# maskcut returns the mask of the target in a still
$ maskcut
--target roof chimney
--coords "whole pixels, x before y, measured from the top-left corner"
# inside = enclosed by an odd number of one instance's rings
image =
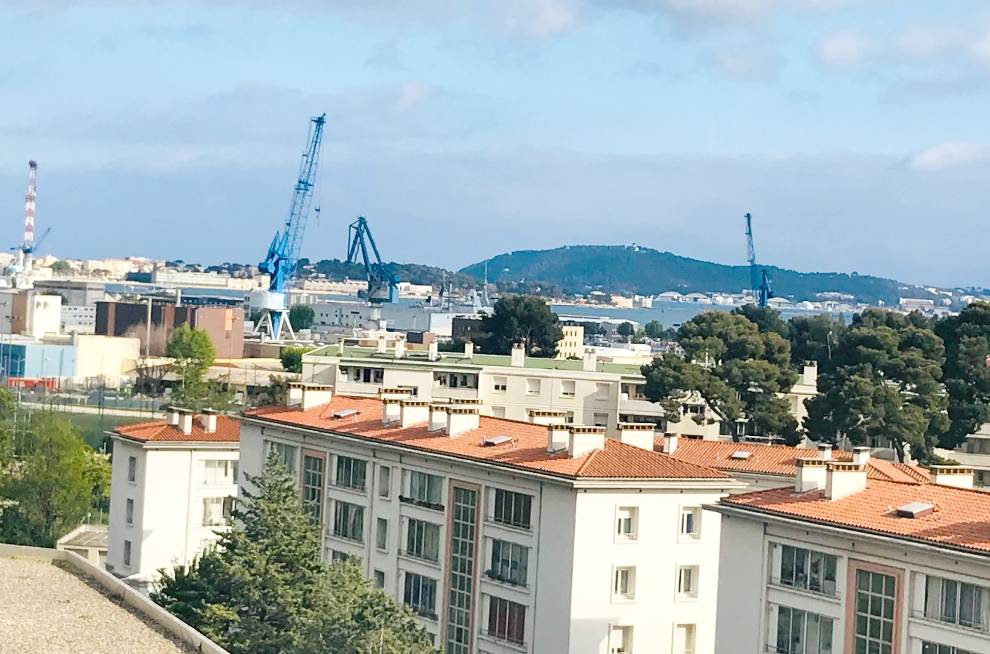
[[[525,367],[525,345],[521,342],[517,342],[512,345],[510,356],[510,365],[513,367]]]
[[[406,351],[406,343],[404,339],[401,338],[396,340],[394,347],[394,358],[404,358]]]
[[[619,423],[619,440],[623,443],[649,451],[654,451],[654,444],[655,426],[651,423]]]
[[[439,358],[439,353],[438,344],[436,340],[432,340],[428,345],[428,359],[431,361],[437,361]]]
[[[833,456],[832,454],[833,446],[827,443],[821,443],[817,445],[818,454],[820,459],[828,461],[828,460],[832,460]]]
[[[287,399],[287,406],[290,407],[302,405],[303,395],[303,385],[298,382],[291,382],[288,384]]]
[[[447,413],[448,407],[443,404],[430,404],[429,408],[428,431],[441,431],[446,429],[447,423]]]
[[[183,409],[179,412],[179,422],[178,426],[184,435],[189,435],[192,433],[193,421],[193,412]]]
[[[825,489],[827,480],[827,471],[828,461],[821,458],[796,458],[795,463],[796,469],[794,485],[794,489],[796,493],[805,493],[811,491]]]
[[[211,409],[205,409],[203,412],[203,427],[204,433],[211,434],[217,432],[217,427],[218,417],[217,412]]]
[[[865,466],[869,462],[871,455],[871,448],[864,446],[853,447],[853,452],[852,463]]]
[[[325,405],[331,402],[333,393],[332,387],[328,385],[307,384],[303,386],[302,393],[301,406],[302,410],[307,410],[319,406]]]
[[[959,466],[931,465],[929,469],[931,483],[939,485],[967,489],[974,488],[973,469]]]
[[[582,370],[586,372],[595,372],[597,369],[597,350],[594,348],[585,348],[582,359]]]
[[[480,423],[479,410],[478,406],[466,405],[448,406],[447,413],[447,417],[446,434],[451,437],[455,437],[466,432],[478,429]]]
[[[864,490],[867,483],[866,465],[855,463],[855,453],[853,463],[839,462],[827,462],[825,497],[830,500],[838,500]]]
[[[603,449],[605,444],[605,427],[583,426],[572,426],[569,431],[569,440],[568,449],[569,455],[573,458],[581,457],[594,451]]]
[[[544,409],[529,409],[528,414],[530,423],[540,425],[551,425],[565,422],[567,412],[562,410]]]
[[[464,354],[465,358],[472,359],[474,352],[474,345],[472,341],[469,340],[464,342]]]
[[[408,428],[417,425],[428,423],[430,415],[430,402],[422,400],[402,400],[400,403],[400,415],[399,420],[401,428]]]
[[[385,354],[387,351],[387,346],[386,337],[383,335],[379,335],[377,338],[377,353],[381,354]]]
[[[673,455],[677,450],[679,442],[679,435],[675,433],[665,433],[663,437],[663,453],[669,455]]]
[[[179,423],[179,409],[171,405],[168,410],[167,416],[168,424],[176,427]]]
[[[551,424],[547,425],[547,452],[551,453],[568,449],[570,441],[570,430],[568,425],[562,424]]]
[[[802,382],[803,384],[809,386],[817,387],[818,369],[816,361],[808,361],[803,365]]]

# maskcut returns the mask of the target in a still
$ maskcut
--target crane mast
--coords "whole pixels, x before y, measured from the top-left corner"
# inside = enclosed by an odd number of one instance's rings
[[[365,216],[360,216],[349,226],[348,235],[347,263],[355,263],[360,255],[368,284],[368,301],[373,305],[394,302],[399,279],[383,261]]]
[[[769,276],[766,269],[760,269],[756,261],[755,249],[753,236],[752,223],[752,217],[750,213],[744,215],[746,226],[747,250],[747,260],[749,265],[750,281],[750,287],[757,305],[760,307],[767,307],[769,299],[773,296]]]

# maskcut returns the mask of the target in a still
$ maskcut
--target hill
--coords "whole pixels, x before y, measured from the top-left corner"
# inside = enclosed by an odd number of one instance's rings
[[[598,288],[609,291],[653,295],[665,291],[738,293],[749,287],[749,266],[731,266],[689,258],[640,246],[573,245],[549,250],[528,250],[499,255],[487,260],[489,280],[496,282],[540,281],[557,285],[568,293],[585,293]],[[896,306],[903,286],[895,280],[857,274],[802,272],[767,266],[775,295],[798,301],[816,299],[819,293],[834,292],[852,295],[861,302],[872,303],[882,300],[887,304]],[[485,260],[464,268],[459,272],[479,278],[484,275]],[[927,297],[927,293],[920,289],[911,297]]]

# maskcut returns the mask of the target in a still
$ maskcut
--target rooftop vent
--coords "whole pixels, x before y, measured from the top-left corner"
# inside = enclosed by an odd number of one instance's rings
[[[934,512],[934,505],[925,502],[915,501],[896,508],[896,516],[904,518],[916,518],[925,516]]]
[[[483,445],[487,447],[493,447],[501,445],[507,443],[512,442],[513,438],[508,435],[495,435],[483,439]]]
[[[350,408],[346,409],[343,409],[333,412],[333,418],[340,419],[349,417],[357,415],[359,412],[357,409]]]
[[[733,453],[730,458],[736,460],[748,460],[752,455],[752,453],[748,451],[744,451],[740,450]]]

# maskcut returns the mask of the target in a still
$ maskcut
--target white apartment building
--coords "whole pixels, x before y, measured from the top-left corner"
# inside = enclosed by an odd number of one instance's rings
[[[328,386],[291,384],[288,406],[248,410],[241,415],[241,465],[244,473],[260,474],[268,452],[274,450],[297,476],[303,500],[322,529],[326,560],[355,556],[368,578],[397,600],[411,606],[438,646],[450,654],[709,654],[713,653],[720,515],[701,511],[739,485],[725,474],[655,452],[652,425],[621,425],[618,439],[606,438],[604,428],[534,424],[479,415],[482,407],[475,398],[439,403],[410,397],[408,390],[383,388],[381,399],[338,395]],[[534,420],[549,420],[555,416],[534,415]]]
[[[113,433],[113,453],[107,570],[143,591],[157,580],[159,569],[188,564],[199,553],[216,540],[218,531],[226,528],[237,492],[239,424],[236,420],[214,414],[195,416],[191,413],[172,410],[168,420],[119,426]]]
[[[90,335],[95,334],[96,318],[96,309],[95,305],[62,305],[60,311],[61,329],[61,333],[66,334],[86,334]]]
[[[472,343],[467,343],[463,352],[439,352],[434,342],[427,352],[409,350],[401,340],[391,347],[381,338],[377,347],[354,347],[341,342],[304,354],[302,379],[331,386],[339,394],[376,397],[382,388],[407,388],[420,400],[445,401],[455,399],[480,399],[483,415],[526,421],[531,410],[562,411],[569,423],[604,426],[610,435],[617,435],[619,422],[638,422],[658,425],[660,430],[710,438],[720,437],[721,422],[700,398],[683,403],[679,417],[665,416],[661,406],[647,400],[641,391],[645,382],[638,365],[600,362],[593,350],[585,349],[583,360],[526,357],[522,348],[515,348],[509,356],[474,353]]]
[[[929,480],[891,481],[869,475],[869,448],[857,448],[851,461],[799,460],[793,486],[726,497],[711,512],[722,516],[718,618],[716,626],[716,654],[752,654],[770,652],[793,654],[885,653],[894,654],[973,654],[990,652],[990,494],[972,489],[971,470],[932,466]]]
[[[961,464],[974,470],[974,485],[981,488],[990,487],[990,423],[984,423],[977,431],[967,436],[965,441],[954,450],[938,449],[936,453],[946,459],[957,461]]]

